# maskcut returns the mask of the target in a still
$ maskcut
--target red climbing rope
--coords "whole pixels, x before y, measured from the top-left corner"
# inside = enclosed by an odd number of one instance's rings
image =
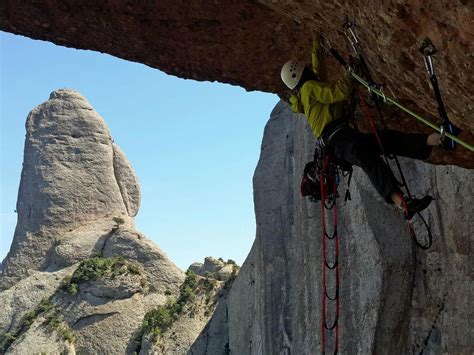
[[[330,159],[330,155],[326,155],[324,158],[320,175],[321,201],[322,223],[322,256],[323,264],[322,287],[323,291],[322,298],[322,315],[321,338],[322,353],[325,354],[325,330],[335,330],[334,350],[334,354],[337,354],[339,345],[339,310],[340,306],[339,297],[339,284],[340,280],[339,263],[339,237],[337,229],[337,211],[336,200],[337,196],[336,169],[331,163]],[[326,281],[326,269],[332,270],[335,269],[336,277],[335,293],[334,298],[328,295]],[[329,328],[326,321],[326,298],[332,301],[336,301],[336,309],[335,320]],[[333,265],[328,264],[326,252],[326,239],[335,240],[335,255]],[[326,217],[325,219],[326,210],[333,210],[334,228],[332,236],[329,236],[326,229]],[[326,203],[326,199],[333,200],[329,208]],[[328,197],[328,192],[332,189],[332,193]]]
[[[378,130],[372,117],[372,115],[364,98],[359,89],[357,92],[359,99],[365,112],[367,118],[370,124],[372,131],[374,134],[382,154],[384,157],[385,161],[390,168],[390,165],[387,158],[387,154],[385,152],[382,142],[378,133]]]
[[[386,154],[376,126],[372,117],[372,115],[364,98],[360,90],[357,90],[358,96],[364,110],[367,118],[370,124],[379,146],[381,152],[384,157],[386,163],[389,167],[391,169],[388,159],[387,154]],[[424,217],[418,212],[416,213],[424,225],[427,231],[428,235],[428,244],[422,244],[417,240],[412,220],[407,220],[407,224],[408,232],[410,237],[420,248],[425,249],[429,249],[432,243],[432,235],[431,230],[426,221]],[[409,199],[413,198],[409,189],[400,164],[397,159],[395,159],[399,173],[401,177],[402,181],[401,187],[404,187],[407,193]],[[402,205],[405,211],[408,211],[407,203],[404,197],[400,195],[401,199]],[[379,112],[380,116],[381,114],[380,110]]]

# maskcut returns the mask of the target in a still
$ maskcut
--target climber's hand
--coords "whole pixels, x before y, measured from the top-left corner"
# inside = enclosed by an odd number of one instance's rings
[[[325,54],[328,55],[330,54],[330,49],[331,47],[328,41],[324,35],[324,34],[321,33],[319,36],[319,42],[320,48],[322,48]]]

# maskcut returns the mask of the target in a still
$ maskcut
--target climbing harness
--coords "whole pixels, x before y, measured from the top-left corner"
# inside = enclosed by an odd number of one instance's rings
[[[337,172],[336,181],[338,186],[340,182],[340,176],[346,177],[348,176],[344,201],[345,202],[352,199],[349,190],[352,174],[352,166],[343,161],[336,159],[333,153],[328,148],[324,142],[324,139],[318,139],[314,151],[313,160],[306,164],[304,170],[300,185],[301,197],[309,197],[311,202],[317,202],[322,200],[320,184],[321,183],[320,178],[324,165],[324,161],[330,157],[332,166],[334,166]],[[325,192],[326,197],[332,194],[331,190]]]
[[[462,131],[450,122],[448,117],[440,91],[437,77],[435,73],[432,57],[437,51],[430,39],[427,36],[422,42],[419,50],[424,58],[425,67],[431,83],[438,106],[438,111],[440,118],[444,121],[440,127],[441,139],[441,143],[444,149],[449,150],[453,150],[457,147],[455,141],[451,140],[446,140],[446,131],[455,136],[456,136]]]
[[[334,342],[334,354],[338,354],[339,340],[339,311],[340,307],[339,294],[340,273],[339,268],[339,237],[337,225],[337,206],[336,201],[338,197],[337,192],[337,188],[339,181],[339,173],[338,168],[334,161],[332,154],[329,153],[324,155],[320,176],[321,211],[322,215],[322,258],[323,262],[322,266],[323,270],[322,283],[322,315],[321,338],[322,354],[325,354],[325,335],[326,331],[335,331]],[[335,271],[335,285],[334,296],[329,296],[326,280],[326,270]],[[326,301],[336,302],[335,309],[334,321],[328,325],[326,314]],[[326,240],[334,240],[334,259],[331,264],[328,260],[326,246]],[[333,229],[332,234],[329,234],[326,228],[326,211],[333,211]]]

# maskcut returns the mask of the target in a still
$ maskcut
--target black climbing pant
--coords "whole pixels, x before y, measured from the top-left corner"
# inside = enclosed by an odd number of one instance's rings
[[[347,126],[335,132],[331,137],[329,144],[333,149],[335,156],[353,165],[361,167],[365,172],[378,192],[387,202],[392,203],[391,195],[395,192],[400,190],[398,182],[390,169],[381,157],[382,153],[379,146],[375,134],[361,133]],[[426,145],[427,138],[428,134],[410,133],[404,133],[392,130],[386,130],[379,133],[380,139],[386,154],[393,154],[423,160],[428,158],[433,147]]]

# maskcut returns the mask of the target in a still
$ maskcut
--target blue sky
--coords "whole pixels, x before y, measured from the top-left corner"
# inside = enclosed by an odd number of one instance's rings
[[[247,92],[241,88],[224,84],[178,79],[141,64],[126,61],[101,53],[72,49],[0,32],[1,88],[0,135],[1,157],[1,197],[0,259],[4,258],[9,250],[16,222],[15,207],[21,170],[26,118],[31,109],[48,99],[50,92],[59,88],[72,88],[83,94],[108,124],[115,142],[119,144],[131,162],[139,178],[142,190],[142,204],[136,220],[138,229],[159,245],[178,266],[185,270],[193,261],[201,261],[207,256],[231,258],[242,264],[255,238],[255,224],[252,193],[252,176],[258,160],[263,130],[272,109],[278,101],[277,95],[257,92]]]

